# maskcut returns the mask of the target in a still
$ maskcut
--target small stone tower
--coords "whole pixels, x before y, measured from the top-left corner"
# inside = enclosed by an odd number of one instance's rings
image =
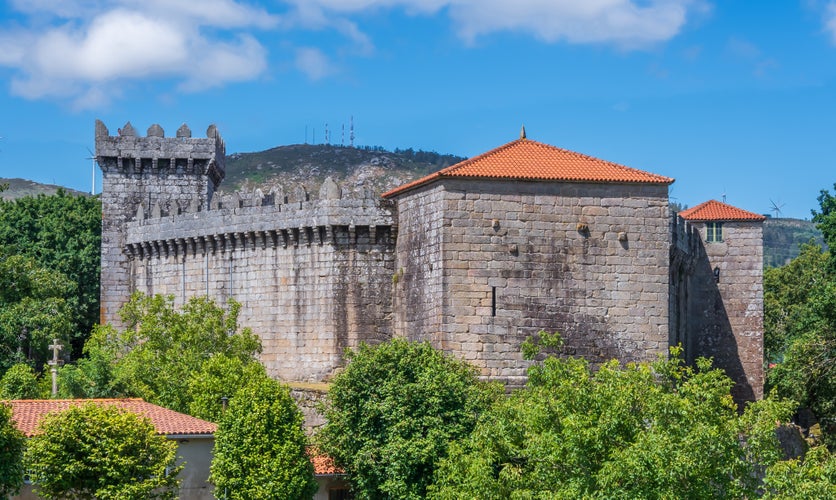
[[[679,213],[680,217],[696,230],[696,248],[692,253],[684,320],[687,327],[684,342],[688,360],[700,356],[713,358],[715,366],[722,368],[736,382],[731,393],[739,403],[763,398],[763,223],[765,217],[715,200],[711,200]]]
[[[225,175],[225,145],[214,124],[207,129],[207,138],[192,138],[191,130],[184,124],[177,130],[176,137],[166,138],[162,128],[155,124],[149,127],[145,137],[139,137],[129,122],[112,137],[102,121],[97,120],[95,125],[96,157],[103,174],[102,203],[101,303],[100,322],[121,325],[117,310],[128,300],[133,290],[130,280],[130,260],[125,253],[125,224],[138,217],[142,220],[145,210],[159,216],[207,210],[214,192]]]

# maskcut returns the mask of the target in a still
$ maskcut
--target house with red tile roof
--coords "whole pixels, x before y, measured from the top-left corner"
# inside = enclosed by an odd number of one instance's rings
[[[347,476],[343,470],[335,464],[334,460],[329,456],[317,452],[316,448],[310,447],[308,450],[311,461],[314,467],[314,473],[315,479],[318,485],[318,490],[313,499],[314,500],[340,500],[350,498],[350,485],[347,480]]]
[[[181,480],[179,499],[214,499],[213,487],[208,480],[217,425],[213,423],[155,405],[138,398],[122,398],[118,399],[96,399],[14,400],[0,402],[12,407],[12,418],[17,428],[27,437],[36,436],[41,419],[46,415],[91,402],[96,404],[114,406],[147,418],[152,422],[158,434],[177,441],[179,462],[186,464],[179,475]],[[344,473],[329,456],[317,452],[310,448],[310,458],[314,468],[314,474],[319,488],[313,500],[330,500],[336,498],[347,498],[349,486]],[[33,493],[31,485],[26,485],[21,493],[14,498],[19,500],[40,498]]]
[[[151,421],[157,432],[178,443],[178,463],[183,463],[184,467],[179,476],[181,481],[179,495],[180,499],[209,499],[214,498],[212,485],[208,481],[216,424],[158,406],[136,398],[123,399],[93,399],[17,400],[5,401],[12,409],[12,418],[19,430],[29,438],[37,434],[40,421],[46,415],[91,402],[98,405],[114,406],[147,418]],[[35,499],[39,497],[34,494],[30,485],[26,485],[20,494],[15,499]]]
[[[711,357],[736,382],[732,392],[738,401],[757,399],[763,396],[764,361],[763,356],[763,222],[767,217],[715,200],[710,200],[678,213],[674,218],[673,245],[671,262],[672,290],[671,296],[674,312],[670,329],[671,343],[683,344],[687,361],[693,361],[695,356]],[[691,233],[691,242],[700,245],[683,253],[680,229]]]

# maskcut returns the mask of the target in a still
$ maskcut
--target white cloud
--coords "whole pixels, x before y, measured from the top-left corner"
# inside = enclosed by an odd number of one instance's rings
[[[470,0],[463,0],[452,7],[451,14],[459,23],[461,35],[468,40],[497,31],[512,31],[527,32],[547,42],[564,41],[572,43],[612,43],[627,47],[640,46],[668,40],[677,34],[686,22],[687,2],[653,2],[645,6],[640,6],[630,0],[586,0],[582,2],[563,0],[518,0],[514,5],[500,0],[487,0],[480,4]]]
[[[831,41],[836,45],[836,1],[832,1],[827,4],[825,11],[825,28],[829,33],[831,37]]]
[[[326,55],[316,48],[310,47],[296,49],[295,66],[312,80],[319,80],[333,73],[334,69],[333,65]]]
[[[692,12],[706,10],[706,4],[701,0],[516,0],[512,2],[507,0],[292,0],[303,17],[308,19],[327,18],[376,9],[401,7],[411,14],[431,14],[444,8],[455,23],[459,35],[468,42],[492,33],[509,31],[527,34],[547,42],[590,43],[612,44],[624,48],[636,48],[670,40],[680,32]]]
[[[31,16],[33,25],[25,29],[0,31],[0,64],[17,70],[11,81],[11,92],[30,99],[47,98],[71,99],[75,107],[85,108],[98,106],[119,95],[125,84],[144,79],[171,79],[180,81],[179,89],[190,91],[256,78],[264,72],[267,64],[267,52],[255,38],[242,30],[246,28],[271,28],[280,20],[265,11],[240,4],[232,0],[205,0],[198,2],[187,0],[120,0],[108,2],[90,0],[13,0],[13,5]]]

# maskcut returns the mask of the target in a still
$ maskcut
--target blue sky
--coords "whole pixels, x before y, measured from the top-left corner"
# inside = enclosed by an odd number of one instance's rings
[[[836,0],[729,1],[689,0],[295,0],[285,1],[183,0],[4,0],[0,12],[0,177],[21,177],[90,191],[94,120],[100,117],[112,132],[129,120],[140,131],[157,122],[171,135],[185,121],[197,133],[215,122],[226,140],[228,153],[256,151],[296,142],[323,142],[328,122],[332,143],[341,143],[341,128],[353,115],[357,144],[420,149],[471,156],[516,139],[523,123],[529,138],[675,178],[671,198],[691,206],[714,197],[759,213],[770,213],[771,200],[783,206],[782,215],[808,219],[821,189],[833,189],[836,171]]]

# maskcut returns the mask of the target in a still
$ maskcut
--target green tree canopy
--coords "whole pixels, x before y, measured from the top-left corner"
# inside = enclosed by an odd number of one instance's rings
[[[73,313],[75,284],[59,272],[42,267],[32,258],[19,255],[0,255],[0,374],[15,363],[26,362],[39,369],[49,356],[47,346],[55,338],[65,342],[73,336]]]
[[[348,472],[355,493],[358,498],[423,498],[439,461],[446,456],[449,443],[469,435],[479,417],[498,395],[498,388],[481,383],[473,366],[435,350],[429,343],[412,343],[402,339],[397,339],[373,347],[363,344],[356,350],[347,352],[347,367],[332,382],[324,411],[327,422],[319,434],[320,447]]]
[[[182,467],[175,466],[177,444],[157,434],[150,420],[110,405],[86,404],[45,416],[39,426],[39,433],[29,440],[25,454],[25,464],[38,494],[46,499],[71,498],[124,499],[176,498],[178,482],[176,477]]]
[[[226,310],[205,297],[194,297],[179,309],[175,307],[172,297],[156,296],[150,297],[137,294],[120,310],[126,328],[120,332],[110,326],[97,328],[85,346],[88,361],[65,373],[66,379],[71,381],[70,387],[80,391],[76,396],[94,395],[105,396],[126,395],[140,397],[147,401],[188,414],[194,394],[189,387],[194,374],[200,372],[207,361],[218,355],[236,359],[243,363],[251,362],[261,350],[260,340],[247,328],[238,331],[237,320],[240,305],[232,300]]]
[[[0,399],[14,400],[15,399],[35,399],[41,396],[40,386],[37,375],[29,365],[22,363],[11,366],[0,379]]]
[[[613,360],[594,372],[585,360],[549,357],[531,368],[528,386],[501,401],[482,417],[471,435],[451,446],[449,456],[441,463],[429,492],[429,498],[476,498],[487,499],[528,498],[694,498],[738,498],[756,493],[756,467],[767,467],[781,458],[775,433],[775,421],[788,419],[793,403],[764,402],[750,407],[745,418],[740,419],[730,393],[732,382],[719,370],[711,369],[708,360],[700,359],[695,368],[684,366],[676,355],[670,360],[622,366]]]
[[[101,204],[98,198],[72,195],[60,189],[55,195],[41,195],[0,202],[0,248],[4,248],[7,255],[20,255],[34,259],[38,267],[62,274],[74,285],[67,295],[62,295],[69,304],[72,324],[71,328],[73,351],[78,353],[93,325],[97,323],[99,311],[100,250],[101,238]]]
[[[764,493],[763,498],[773,500],[820,499],[836,499],[836,460],[824,446],[818,446],[808,451],[804,459],[794,459],[778,462],[768,470],[765,478]]]
[[[264,366],[256,360],[247,360],[240,357],[234,357],[221,353],[213,356],[203,363],[200,370],[192,372],[188,384],[188,392],[191,398],[189,405],[189,414],[199,418],[213,422],[219,422],[223,414],[223,407],[221,403],[221,398],[225,397],[229,398],[252,380],[262,379],[267,377]]]
[[[828,268],[830,253],[822,250],[820,246],[809,244],[802,246],[800,254],[787,264],[781,267],[764,269],[764,344],[766,359],[771,362],[781,361],[786,350],[795,339],[805,333],[806,321],[810,314],[810,302],[829,283],[833,281],[833,277]]]
[[[23,458],[25,443],[25,437],[16,427],[13,421],[11,408],[5,404],[0,403],[0,497],[5,498],[18,492],[23,480],[24,471]]]
[[[253,378],[233,395],[226,412],[220,421],[216,436],[213,461],[211,467],[211,481],[215,484],[217,497],[241,500],[255,500],[280,498],[290,500],[310,499],[318,488],[313,475],[313,467],[306,453],[306,437],[302,427],[303,417],[289,393],[289,389],[278,382],[261,375]]]
[[[817,227],[822,233],[825,241],[830,249],[836,249],[836,196],[832,195],[826,190],[822,190],[818,198],[819,207],[819,211],[812,211],[813,217],[813,221],[817,223]],[[831,260],[832,269],[836,272],[836,258],[832,257]],[[833,188],[836,189],[836,183]]]
[[[836,244],[836,197],[823,190],[819,197],[820,211],[814,213],[814,220],[831,250],[827,252],[816,246],[806,246],[798,257],[784,267],[765,271],[764,283],[765,345],[769,361],[778,363],[767,372],[768,386],[774,388],[781,396],[794,399],[814,412],[821,421],[824,439],[831,449],[836,448],[836,420],[831,416],[836,415],[836,258],[832,250]]]

